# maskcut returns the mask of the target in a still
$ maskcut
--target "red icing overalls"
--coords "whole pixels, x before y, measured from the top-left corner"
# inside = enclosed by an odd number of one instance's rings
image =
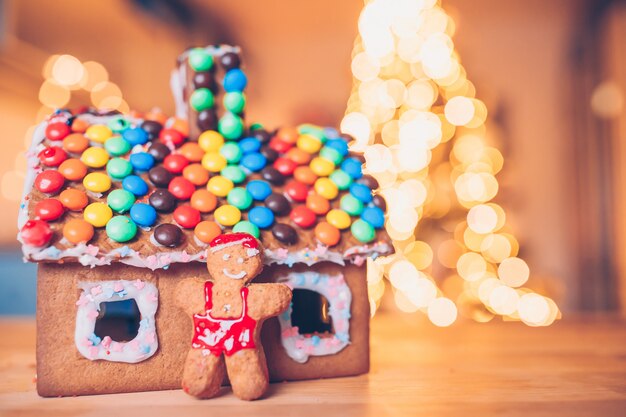
[[[207,349],[214,355],[219,356],[223,353],[229,356],[243,349],[251,349],[255,348],[254,339],[253,337],[257,322],[247,314],[247,305],[248,287],[241,288],[242,306],[242,315],[238,318],[215,318],[211,316],[212,304],[212,282],[208,281],[205,284],[205,315],[196,314],[193,316],[194,326],[194,334],[192,342],[192,347],[196,349]]]

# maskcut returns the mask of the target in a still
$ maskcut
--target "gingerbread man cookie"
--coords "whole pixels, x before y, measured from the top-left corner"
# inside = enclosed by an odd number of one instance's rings
[[[265,356],[260,340],[260,331],[264,320],[279,314],[287,308],[291,300],[291,290],[284,284],[248,284],[252,279],[260,273],[263,267],[262,252],[259,242],[251,235],[244,233],[232,233],[219,235],[210,244],[207,254],[207,269],[212,280],[208,281],[196,278],[185,279],[177,286],[177,301],[193,319],[193,333],[192,346],[187,357],[183,374],[182,388],[187,393],[198,398],[210,398],[217,395],[227,372],[234,394],[241,399],[253,400],[262,396],[268,387],[268,373]]]

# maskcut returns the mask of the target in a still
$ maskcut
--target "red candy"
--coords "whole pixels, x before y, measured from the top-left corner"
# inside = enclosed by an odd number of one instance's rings
[[[159,139],[166,144],[169,143],[173,144],[175,146],[179,145],[183,143],[185,139],[182,133],[176,130],[172,129],[162,129],[159,135]]]
[[[41,220],[50,221],[56,220],[61,217],[64,212],[64,206],[59,200],[55,199],[45,199],[36,203],[34,210],[35,215]]]
[[[189,160],[182,155],[178,154],[171,154],[166,156],[163,162],[163,166],[170,172],[176,174],[180,174],[184,169],[190,163]]]
[[[32,246],[41,247],[47,244],[51,240],[53,233],[48,223],[42,220],[28,220],[21,230],[20,235],[23,242],[28,245]]]
[[[187,205],[184,205],[177,207],[173,214],[174,219],[180,226],[184,228],[191,229],[195,227],[201,220],[201,216],[199,211]]]
[[[62,122],[54,122],[49,124],[46,128],[45,134],[48,139],[54,141],[62,140],[71,132],[70,128],[66,123]]]
[[[174,177],[168,186],[168,191],[180,200],[186,200],[190,199],[192,195],[196,190],[195,185],[188,180],[183,177]]]
[[[301,205],[303,206],[298,206],[292,209],[290,216],[291,220],[297,225],[303,228],[308,228],[314,225],[316,221],[316,216],[314,212],[305,206]]]
[[[285,187],[285,191],[290,198],[294,201],[298,202],[302,202],[306,201],[307,196],[309,192],[309,187],[301,182],[296,181],[292,181],[288,182]]]
[[[53,194],[59,191],[63,187],[65,180],[62,174],[55,170],[47,170],[38,174],[35,179],[34,184],[37,189],[42,192],[48,194]]]
[[[286,153],[289,149],[293,147],[293,144],[286,142],[282,140],[277,137],[275,137],[270,141],[269,146],[272,149],[279,153]]]
[[[60,165],[64,161],[67,159],[67,153],[60,147],[56,146],[52,146],[42,150],[38,155],[39,160],[40,158],[41,163],[47,166],[52,167],[56,167]]]
[[[274,168],[278,170],[282,175],[287,176],[292,175],[297,166],[295,162],[287,158],[283,157],[278,157],[274,163]]]

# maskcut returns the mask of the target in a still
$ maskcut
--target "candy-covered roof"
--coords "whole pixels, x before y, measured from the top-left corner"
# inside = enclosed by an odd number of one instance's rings
[[[366,257],[389,253],[392,249],[384,229],[384,199],[371,193],[377,186],[375,179],[361,174],[362,161],[348,152],[349,138],[342,137],[335,129],[306,125],[269,132],[259,125],[246,127],[243,119],[246,79],[241,69],[236,49],[219,50],[204,48],[187,51],[174,74],[172,83],[178,103],[177,113],[187,118],[166,117],[159,112],[127,115],[104,113],[86,109],[75,111],[59,110],[36,129],[28,156],[29,163],[25,194],[20,210],[18,239],[22,242],[25,259],[33,261],[75,261],[92,266],[105,265],[116,261],[153,269],[165,267],[174,262],[203,261],[207,245],[217,234],[227,231],[249,232],[259,238],[265,246],[266,263],[362,262]],[[218,57],[224,73],[223,95],[214,79],[218,69],[214,57]],[[220,95],[225,109],[218,119],[216,100]]]

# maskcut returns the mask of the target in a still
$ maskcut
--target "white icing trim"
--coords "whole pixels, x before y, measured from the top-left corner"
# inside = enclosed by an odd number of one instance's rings
[[[75,344],[81,355],[90,360],[105,360],[115,362],[137,363],[151,357],[158,348],[158,342],[155,324],[155,316],[158,306],[158,291],[155,285],[139,280],[134,281],[118,280],[115,281],[81,282],[77,285],[83,290],[77,303],[78,307],[76,317]],[[110,337],[106,336],[101,339],[93,333],[100,308],[100,303],[134,299],[141,314],[141,320],[137,336],[132,340],[124,343],[112,341]]]

